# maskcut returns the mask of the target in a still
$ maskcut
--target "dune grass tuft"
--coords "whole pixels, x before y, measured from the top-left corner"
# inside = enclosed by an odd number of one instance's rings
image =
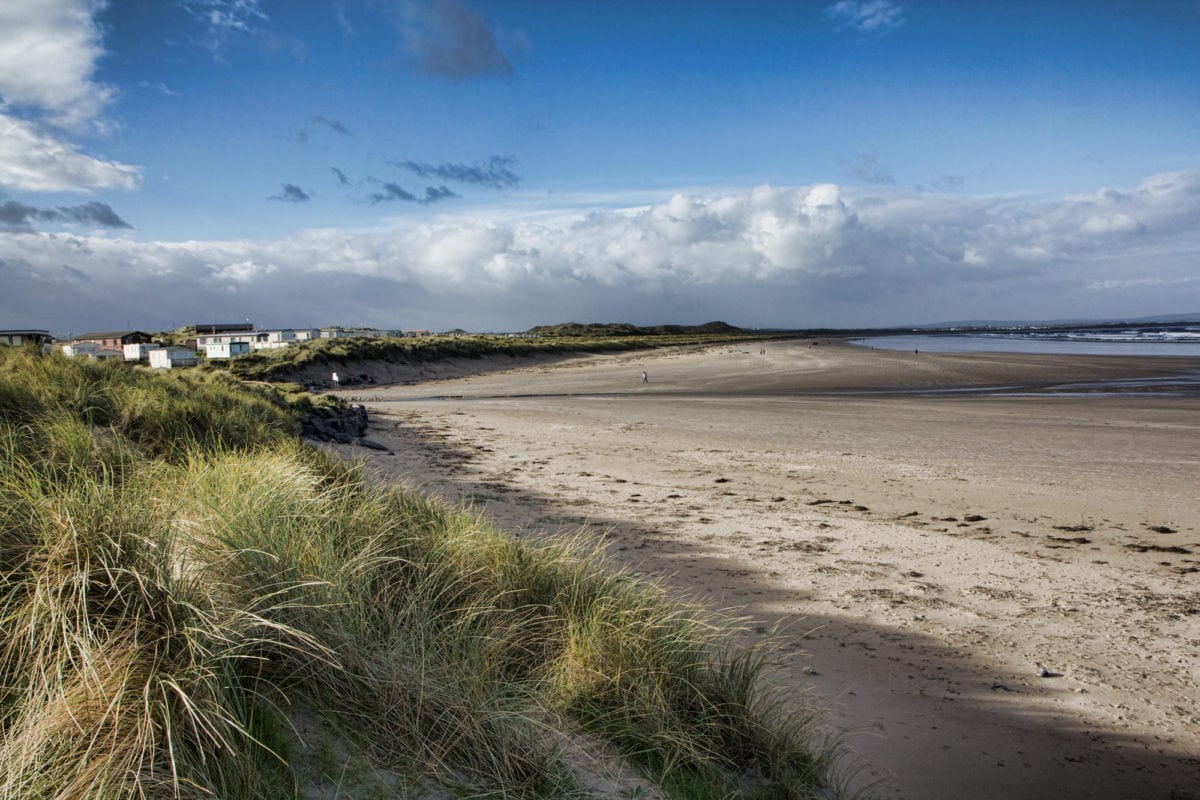
[[[360,470],[299,443],[286,402],[265,389],[213,375],[183,378],[0,350],[0,798],[263,798],[316,796],[292,756],[305,746],[295,720],[313,712],[373,768],[406,775],[407,786],[445,786],[470,796],[547,798],[591,796],[567,754],[582,741],[602,741],[673,797],[825,798],[835,777],[832,750],[814,740],[810,714],[792,699],[767,690],[768,649],[739,646],[739,625],[609,565],[581,539],[532,544],[510,537],[470,510],[457,509],[406,488],[370,486]]]

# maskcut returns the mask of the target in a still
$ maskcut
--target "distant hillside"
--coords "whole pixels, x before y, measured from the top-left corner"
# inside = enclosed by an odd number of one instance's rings
[[[739,333],[743,330],[720,321],[714,321],[700,325],[663,325],[643,327],[625,323],[592,323],[582,324],[572,322],[538,326],[529,329],[528,333],[543,336],[571,336],[580,337],[679,335]]]

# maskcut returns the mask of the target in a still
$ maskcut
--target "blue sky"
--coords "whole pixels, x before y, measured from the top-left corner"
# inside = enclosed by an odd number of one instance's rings
[[[808,2],[401,0],[157,0],[0,0],[0,327],[163,329],[198,321],[252,319],[261,326],[342,324],[510,330],[564,320],[698,323],[718,318],[744,326],[841,327],[961,320],[1144,316],[1200,309],[1200,2],[950,2],[883,0]]]

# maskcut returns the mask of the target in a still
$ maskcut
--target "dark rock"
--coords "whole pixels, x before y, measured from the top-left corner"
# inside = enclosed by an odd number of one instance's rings
[[[366,433],[368,425],[368,415],[364,406],[356,404],[340,409],[334,409],[327,407],[318,407],[314,412],[300,417],[301,430],[302,434],[324,442],[335,441],[342,443],[351,443],[354,439],[362,436]]]
[[[343,411],[343,419],[346,424],[346,429],[356,433],[356,435],[361,436],[366,432],[368,425],[368,416],[365,406],[358,404],[353,404]]]

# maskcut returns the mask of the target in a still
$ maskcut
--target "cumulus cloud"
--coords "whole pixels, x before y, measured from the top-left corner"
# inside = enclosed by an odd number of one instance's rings
[[[312,193],[306,191],[297,185],[289,183],[284,183],[279,194],[271,196],[267,199],[284,202],[299,203],[310,201],[314,197]]]
[[[509,76],[514,72],[512,64],[502,50],[490,25],[482,16],[458,0],[435,0],[431,3],[405,2],[402,7],[402,35],[404,46],[425,72],[456,80],[460,80],[491,75]]]
[[[103,55],[101,32],[93,17],[103,4],[92,0],[8,0],[0,11],[0,112],[0,186],[20,191],[49,192],[79,192],[105,188],[136,188],[140,180],[139,168],[88,156],[64,138],[94,122],[113,95],[113,89],[93,80],[96,61]]]
[[[409,161],[398,162],[398,165],[423,178],[435,178],[463,183],[486,186],[497,189],[512,188],[522,180],[514,170],[516,163],[515,157],[493,155],[486,161],[472,164],[444,162],[436,165],[425,162]]]
[[[113,90],[92,80],[96,62],[103,54],[100,29],[92,16],[101,4],[91,0],[8,0],[0,12],[0,28],[5,32],[0,38],[0,95],[5,106],[35,110],[45,115],[48,122],[60,127],[77,127],[92,120],[111,99]]]
[[[112,161],[106,161],[81,153],[76,146],[42,130],[32,123],[0,113],[0,186],[21,191],[44,192],[85,192],[97,189],[137,189],[141,181],[141,168]]]
[[[236,286],[248,284],[256,280],[270,276],[276,272],[277,268],[272,264],[259,264],[250,258],[242,261],[222,265],[212,264],[205,265],[211,272],[214,279],[225,284],[225,290],[231,293],[236,291]]]
[[[902,26],[904,21],[902,8],[889,0],[841,0],[825,8],[825,16],[836,23],[838,27],[852,29],[865,34],[883,33]]]
[[[6,287],[0,310],[15,325],[76,330],[128,318],[130,308],[149,315],[137,327],[167,327],[193,317],[251,316],[262,324],[283,325],[344,319],[349,308],[356,322],[385,326],[514,330],[563,319],[701,322],[718,318],[745,325],[809,327],[890,325],[972,318],[1042,319],[1069,316],[1136,316],[1200,308],[1194,256],[1200,249],[1200,171],[1154,175],[1132,189],[1110,189],[1058,199],[932,195],[892,190],[871,195],[830,184],[788,187],[763,186],[715,194],[679,194],[637,207],[521,213],[508,208],[421,218],[374,230],[308,230],[278,241],[140,242],[113,237],[46,233],[0,236],[0,278]],[[337,310],[327,307],[331,295],[340,298]]]

